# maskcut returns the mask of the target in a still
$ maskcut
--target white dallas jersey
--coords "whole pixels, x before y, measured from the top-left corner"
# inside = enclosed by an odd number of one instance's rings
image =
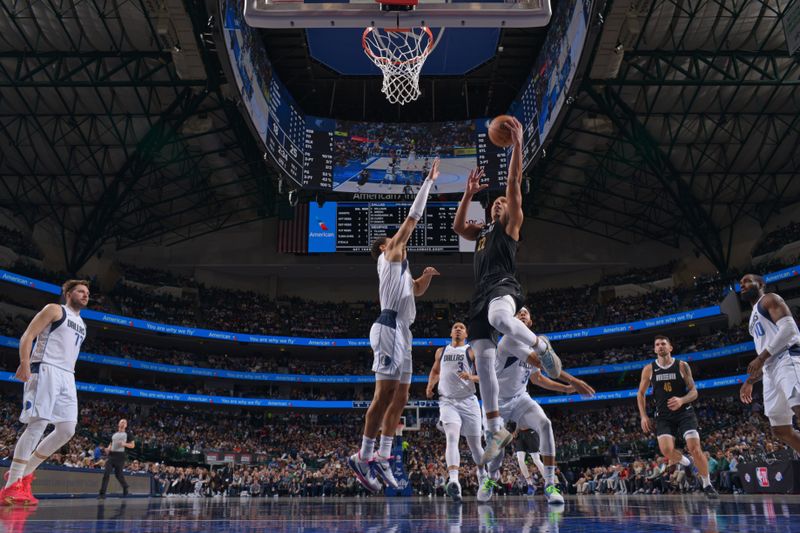
[[[52,323],[37,336],[31,354],[31,363],[45,363],[73,373],[81,345],[86,336],[86,326],[80,315],[71,310],[67,306],[61,305],[62,313],[61,318]]]
[[[749,332],[753,338],[757,354],[762,353],[778,333],[778,328],[769,315],[769,313],[761,304],[762,296],[753,307],[749,323]],[[776,354],[771,354],[771,357],[764,363],[764,368],[769,369],[773,367],[779,359],[783,358],[789,351],[793,354],[800,355],[800,336],[795,335],[788,344],[788,349]]]
[[[411,325],[414,321],[416,314],[413,279],[411,275],[408,260],[400,262],[390,262],[386,260],[385,254],[381,254],[378,259],[377,266],[379,281],[379,294],[381,310],[389,310],[397,312],[397,320],[407,325]]]
[[[495,370],[497,375],[499,388],[499,397],[505,399],[513,398],[521,394],[527,394],[527,386],[531,375],[540,371],[539,369],[528,363],[527,359],[532,350],[527,346],[505,335],[498,344]]]
[[[461,399],[475,394],[476,391],[474,382],[460,378],[457,374],[465,371],[471,374],[472,363],[467,353],[469,345],[457,347],[448,344],[444,349],[440,359],[440,376],[438,384],[438,389],[439,395],[446,398]]]

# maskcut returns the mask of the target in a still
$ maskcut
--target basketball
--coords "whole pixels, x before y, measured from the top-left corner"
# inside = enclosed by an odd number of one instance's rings
[[[502,148],[506,148],[512,145],[512,140],[511,133],[505,124],[512,121],[512,117],[509,115],[501,115],[494,118],[489,124],[488,133],[490,141],[495,145]]]

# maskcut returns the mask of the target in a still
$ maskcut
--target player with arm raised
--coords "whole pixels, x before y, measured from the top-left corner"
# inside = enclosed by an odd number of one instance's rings
[[[381,311],[370,331],[370,344],[374,354],[373,370],[377,379],[373,399],[367,411],[361,447],[358,452],[349,457],[348,463],[359,481],[370,491],[377,492],[382,488],[377,476],[388,486],[394,488],[398,487],[389,463],[394,435],[407,401],[412,372],[412,337],[410,329],[416,316],[415,297],[425,294],[433,277],[440,274],[434,267],[427,267],[419,278],[412,279],[407,258],[406,245],[418,222],[422,218],[430,190],[439,173],[439,159],[433,164],[410,209],[407,217],[394,236],[377,238],[372,247],[372,256],[377,262]],[[381,436],[378,453],[374,453],[375,441],[380,430]]]
[[[460,462],[459,441],[461,434],[465,437],[471,453],[477,466],[477,475],[480,484],[485,474],[485,469],[479,465],[484,451],[481,442],[482,425],[480,408],[476,395],[475,383],[479,380],[472,370],[474,365],[474,355],[471,349],[465,342],[467,335],[466,325],[457,321],[451,328],[451,343],[436,351],[434,363],[430,373],[426,393],[427,397],[432,399],[434,386],[438,385],[440,415],[439,420],[439,428],[445,433],[446,439],[445,457],[449,476],[445,491],[454,501],[461,502],[461,486],[458,478]]]
[[[547,339],[534,333],[514,317],[523,304],[522,288],[516,278],[516,257],[523,220],[521,186],[523,129],[518,119],[506,124],[514,141],[505,196],[495,199],[491,209],[491,222],[483,225],[470,224],[466,219],[469,204],[477,193],[487,187],[479,182],[484,173],[478,169],[470,173],[464,194],[457,210],[453,230],[464,239],[475,241],[474,266],[475,289],[471,300],[469,325],[470,343],[475,352],[481,396],[487,416],[488,434],[483,463],[488,463],[510,442],[512,435],[506,430],[498,409],[499,390],[495,366],[497,345],[493,338],[493,329],[529,347],[534,365],[541,366],[551,378],[559,378],[561,364]]]
[[[741,401],[748,404],[752,402],[753,384],[763,378],[764,414],[768,417],[773,434],[800,454],[800,434],[792,426],[793,416],[800,418],[800,332],[788,306],[777,293],[766,293],[766,284],[763,277],[753,274],[747,274],[740,280],[741,290],[741,298],[752,305],[752,310],[749,325],[749,331],[754,340],[757,356],[748,366],[748,378],[739,391]]]

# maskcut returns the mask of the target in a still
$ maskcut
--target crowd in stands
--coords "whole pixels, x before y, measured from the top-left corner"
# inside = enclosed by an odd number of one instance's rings
[[[100,293],[93,279],[90,308],[103,311],[178,325],[201,327],[246,333],[314,337],[364,337],[380,311],[377,301],[321,302],[283,296],[276,300],[255,292],[230,290],[203,286],[191,278],[163,270],[124,265],[123,279],[106,295]],[[725,276],[703,276],[696,278],[693,286],[658,290],[641,295],[614,298],[600,306],[596,287],[605,283],[625,281],[637,284],[661,275],[672,267],[666,265],[649,269],[635,269],[615,277],[607,277],[598,285],[575,288],[548,289],[528,294],[527,301],[532,313],[535,332],[550,332],[638,320],[718,304],[742,273],[733,272]],[[412,330],[416,337],[447,337],[453,321],[466,321],[470,303],[421,300],[417,304],[417,318]],[[48,270],[26,261],[19,261],[8,269],[20,274],[60,285],[69,275]],[[797,261],[793,258],[787,261],[775,261],[760,265],[757,270],[763,272],[777,270]],[[151,286],[133,285],[126,280]],[[170,286],[174,290],[161,290]]]
[[[800,240],[800,222],[791,221],[787,224],[776,229],[765,235],[755,248],[752,253],[754,257],[778,250],[787,244]]]
[[[364,493],[346,468],[346,458],[356,446],[363,421],[363,412],[323,414],[220,410],[186,405],[146,405],[116,400],[81,397],[77,435],[48,462],[84,468],[101,468],[105,462],[101,446],[107,446],[119,417],[128,418],[130,436],[138,445],[127,469],[151,472],[156,479],[157,491],[163,495],[289,496],[352,495]],[[655,435],[642,434],[636,407],[630,402],[604,410],[600,417],[595,410],[551,410],[561,469],[557,475],[564,491],[587,493],[684,492],[694,488],[694,481],[684,469],[668,466],[658,453]],[[743,406],[733,392],[721,397],[701,397],[696,407],[704,444],[711,457],[712,478],[719,489],[731,491],[737,490],[736,464],[789,452],[771,436],[761,405]],[[446,473],[443,435],[434,427],[435,418],[423,418],[420,431],[405,431],[404,462],[415,493],[443,495]],[[16,396],[6,394],[0,405],[0,459],[9,459],[21,427],[17,421],[19,409]],[[210,470],[202,465],[205,451],[213,450],[250,453],[257,464]],[[501,491],[513,494],[526,490],[509,447],[503,470]],[[478,486],[471,458],[463,445],[461,480],[465,493],[473,495]],[[578,458],[595,458],[597,466],[589,469],[577,467]],[[534,482],[540,490],[543,479],[536,473]]]
[[[17,253],[31,258],[40,260],[43,259],[43,254],[35,244],[32,239],[26,236],[19,230],[0,225],[0,245],[12,249]]]
[[[373,357],[369,350],[365,349],[333,353],[321,359],[304,356],[294,356],[288,351],[267,350],[264,354],[237,354],[234,346],[227,352],[207,353],[176,349],[161,348],[114,339],[89,335],[81,349],[85,352],[149,362],[155,362],[178,366],[231,370],[236,371],[287,374],[320,375],[369,375]],[[573,353],[562,352],[565,368],[602,365],[647,360],[652,356],[652,342]],[[684,354],[713,349],[749,341],[751,338],[746,328],[742,326],[698,337],[676,337],[672,339],[675,355]],[[0,336],[19,337],[27,325],[27,321],[20,318],[15,319],[0,314]],[[432,351],[415,350],[413,373],[417,375],[428,375],[433,361]]]
[[[611,286],[627,284],[639,284],[657,281],[662,279],[671,278],[675,267],[675,260],[665,264],[653,267],[629,269],[622,273],[605,275],[599,282],[599,286]]]
[[[158,286],[165,286],[187,288],[198,288],[200,285],[193,277],[181,275],[167,270],[152,268],[142,267],[130,264],[119,264],[124,273],[124,279],[129,281]]]

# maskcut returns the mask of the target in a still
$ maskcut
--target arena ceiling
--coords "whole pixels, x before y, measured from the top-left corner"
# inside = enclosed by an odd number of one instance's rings
[[[76,270],[107,244],[123,248],[146,242],[169,244],[273,215],[280,200],[275,190],[278,174],[267,166],[220,67],[214,39],[214,7],[199,0],[72,0],[37,2],[17,0],[0,4],[0,203],[32,226],[46,219],[60,229],[67,269]],[[673,246],[686,239],[722,270],[729,263],[734,224],[748,216],[762,224],[781,208],[800,201],[798,146],[800,142],[800,63],[788,54],[782,19],[792,0],[608,0],[584,74],[542,160],[531,171],[533,186],[525,204],[529,216],[629,243],[653,239]],[[488,91],[507,78],[493,70],[482,74]],[[528,73],[520,66],[527,58],[491,67]],[[286,58],[286,62],[313,62],[307,57]],[[481,103],[490,115],[494,104]],[[524,37],[520,46],[536,46]]]
[[[532,170],[534,185],[528,208],[535,217],[629,243],[650,238],[673,246],[686,238],[722,272],[729,263],[735,223],[748,216],[763,225],[782,208],[800,201],[800,92],[800,59],[789,55],[782,17],[793,0],[609,0],[592,61],[576,91],[563,123],[547,150],[547,156]]]

